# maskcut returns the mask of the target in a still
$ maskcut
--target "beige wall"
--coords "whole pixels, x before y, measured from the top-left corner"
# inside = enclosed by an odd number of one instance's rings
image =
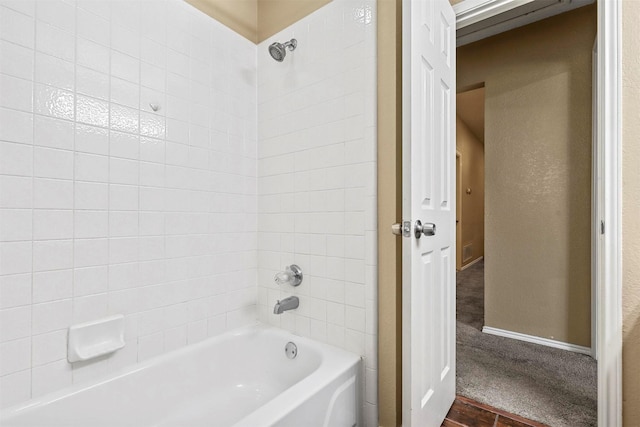
[[[596,5],[586,7],[458,48],[458,89],[485,82],[485,321],[488,326],[590,347],[590,276],[591,54],[596,32]]]
[[[296,22],[333,0],[185,0],[202,11],[253,42],[258,43]]]
[[[484,148],[482,143],[471,131],[467,125],[460,117],[456,115],[456,147],[461,156],[461,168],[462,180],[460,188],[461,192],[462,207],[460,219],[461,231],[459,252],[465,245],[472,244],[473,249],[472,257],[466,261],[462,257],[461,266],[467,265],[480,257],[484,255]],[[471,194],[466,193],[467,188],[471,190]]]
[[[401,53],[401,0],[377,0],[378,20],[377,24],[378,84],[378,128],[377,132],[378,150],[377,156],[378,186],[378,345],[378,402],[380,426],[388,427],[401,425],[402,415],[402,363],[401,349],[402,341],[401,316],[402,312],[401,275],[401,238],[392,235],[390,231],[391,224],[402,221],[402,152],[401,148],[402,134],[401,84],[402,80]]]
[[[623,194],[623,347],[623,419],[625,427],[636,427],[640,418],[640,205],[640,40],[640,32],[637,25],[640,20],[640,1],[623,1],[623,74]]]
[[[255,43],[258,42],[257,30],[258,20],[258,0],[185,0],[189,3],[233,30]]]
[[[258,43],[273,35],[330,2],[332,0],[258,0],[258,16],[257,37]]]

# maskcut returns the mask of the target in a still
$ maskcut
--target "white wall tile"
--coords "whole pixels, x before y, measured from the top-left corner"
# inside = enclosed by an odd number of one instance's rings
[[[54,301],[33,305],[33,334],[39,334],[64,329],[71,324],[72,310],[72,299],[66,299],[64,300]]]
[[[238,106],[225,114],[225,120],[234,123],[234,135],[241,123],[255,140],[255,121],[243,122],[246,112],[240,105],[256,105],[256,83],[239,74],[213,81],[205,64],[212,64],[214,55],[210,30],[204,32],[207,44],[192,39],[188,31],[192,15],[199,15],[202,28],[214,27],[223,35],[215,40],[223,50],[233,41],[243,48],[233,49],[245,58],[234,61],[255,72],[255,46],[179,1],[144,3],[144,16],[141,2],[45,1],[12,3],[7,0],[0,5],[0,44],[2,96],[0,100],[0,211],[3,225],[0,235],[0,304],[3,322],[2,339],[11,342],[33,335],[28,346],[33,356],[23,357],[26,345],[1,352],[20,362],[0,374],[0,385],[16,387],[17,399],[11,399],[1,390],[2,406],[56,389],[73,381],[89,380],[102,373],[193,342],[255,320],[255,258],[248,254],[256,249],[255,238],[233,241],[224,223],[249,208],[254,215],[244,217],[243,223],[256,222],[254,199],[256,144],[247,144],[217,164],[210,163],[209,121],[214,112],[209,102],[209,93],[224,93],[226,102],[237,98]],[[120,312],[126,314],[128,347],[108,361],[78,365],[70,369],[65,359],[65,329],[73,323]],[[249,269],[241,273],[230,308],[224,305],[226,288],[211,277],[222,272],[241,269],[248,261]],[[178,20],[186,48],[170,53],[168,74],[165,21]],[[159,307],[160,318],[153,329],[137,326],[138,314]],[[232,188],[239,196],[225,195],[220,207],[228,214],[210,219],[213,197]],[[189,322],[185,311],[190,297],[203,300],[202,317]],[[166,114],[182,119],[182,124],[172,123],[168,134]],[[179,76],[180,86],[168,85],[168,75]],[[178,89],[170,103],[165,96],[166,88]],[[198,281],[198,293],[190,293],[189,280]],[[166,137],[180,143],[166,151]],[[150,102],[160,107],[152,112]],[[179,166],[167,170],[167,163]]]
[[[72,150],[74,147],[74,126],[73,122],[42,116],[36,116],[35,121],[34,144],[45,147],[65,149],[66,150]]]
[[[99,210],[95,211],[88,210],[84,211],[79,210],[74,213],[74,238],[95,238],[108,237],[109,231],[109,227],[108,212]]]
[[[73,264],[73,240],[46,240],[44,241],[35,241],[33,244],[33,272],[66,269],[72,268]],[[66,229],[66,234],[70,231]]]
[[[7,407],[21,402],[27,400],[31,397],[31,369],[26,370],[0,377],[0,405],[3,407]]]
[[[164,336],[162,332],[160,332],[153,334],[138,338],[138,361],[143,361],[160,354],[164,351]]]
[[[53,56],[38,52],[36,52],[35,61],[35,81],[38,83],[49,85],[68,90],[74,90],[75,83],[74,80],[74,63]]]
[[[41,178],[35,178],[33,181],[33,208],[60,209],[73,209],[73,182],[68,180],[51,179]]]
[[[2,5],[8,8],[16,11],[31,17],[35,17],[35,0],[3,0]]]
[[[32,364],[34,367],[65,359],[67,355],[67,331],[65,330],[56,331],[32,336]]]
[[[108,315],[108,296],[106,292],[98,294],[83,296],[76,296],[73,300],[73,312],[72,321],[74,324],[86,322],[104,317]]]
[[[33,111],[33,98],[32,94],[33,88],[33,84],[31,81],[3,74],[0,74],[0,88],[2,88],[3,95],[0,99],[0,107],[4,107],[27,112]]]
[[[29,80],[33,79],[34,65],[33,51],[30,49],[10,42],[0,41],[0,72],[9,75],[20,78]]]
[[[6,40],[29,48],[33,48],[35,39],[35,27],[33,17],[24,14],[12,8],[1,6],[0,9],[0,39]]]
[[[76,152],[74,164],[75,168],[75,179],[81,181],[104,182],[108,182],[109,166],[109,158],[105,156],[94,155]]]
[[[38,209],[33,212],[33,234],[34,240],[70,239],[73,238],[73,211],[69,210],[42,210]]]
[[[34,104],[33,109],[36,113],[48,116],[70,120],[74,120],[75,116],[75,110],[74,106],[75,100],[75,95],[73,92],[50,86],[39,84],[35,84],[35,92],[33,100]]]
[[[95,98],[103,100],[109,100],[109,80],[108,75],[77,64],[75,73],[76,81],[76,89],[77,93],[86,95]]]
[[[11,227],[0,227],[0,241],[18,241],[31,240],[32,236],[32,214],[31,210],[21,209],[0,209],[0,224],[11,224]]]
[[[375,271],[376,240],[364,237],[375,234],[375,122],[365,118],[367,102],[375,104],[375,86],[365,86],[364,82],[375,81],[375,49],[365,50],[364,46],[375,46],[375,22],[356,18],[363,13],[360,2],[336,0],[260,44],[258,48],[259,85],[258,90],[258,221],[261,232],[258,242],[258,260],[259,312],[261,320],[363,355],[369,368],[364,378],[366,425],[377,425],[375,409],[377,403],[375,351],[370,348],[375,341],[375,274],[367,275],[368,270]],[[270,278],[276,271],[293,262],[300,263],[306,274],[303,285],[289,291],[301,298],[300,308],[283,316],[271,315],[273,303],[282,293],[272,286]],[[268,56],[267,45],[276,40],[286,40],[295,37],[304,48],[291,53],[281,65]],[[328,51],[326,45],[340,47]],[[325,75],[331,69],[332,77]]]
[[[69,269],[65,270],[60,270],[41,272],[37,272],[33,274],[33,303],[40,303],[54,301],[71,298],[72,296],[73,279],[72,270]]]
[[[32,396],[35,397],[63,388],[72,384],[72,371],[71,366],[65,359],[48,364],[35,367],[32,370]]]
[[[31,303],[31,274],[19,274],[17,275],[0,276],[0,309],[11,308],[27,305]]]
[[[75,39],[72,34],[57,27],[38,20],[36,23],[36,50],[68,61],[75,61]]]
[[[78,37],[76,41],[77,59],[77,64],[79,64],[86,67],[106,74],[110,72],[110,53],[108,48],[95,42],[84,38]],[[104,34],[98,30],[96,31]]]
[[[0,275],[6,275],[24,273],[30,272],[32,268],[32,246],[31,242],[0,242]]]
[[[73,167],[74,159],[73,152],[66,150],[60,150],[41,147],[34,147],[33,161],[34,163],[34,176],[46,178],[73,179]]]
[[[76,120],[81,123],[94,126],[107,127],[109,124],[109,104],[107,101],[78,94],[76,97]]]
[[[86,10],[79,5],[77,12],[77,36],[87,39],[105,46],[109,46],[110,40],[110,28],[109,21],[94,13]]]
[[[91,361],[74,363],[72,369],[72,380],[74,384],[80,384],[84,383],[89,384],[105,376],[109,372],[110,358],[106,357],[102,357]]]
[[[0,173],[8,175],[31,176],[33,172],[33,147],[28,145],[5,142],[0,142]]]
[[[108,239],[79,239],[74,241],[73,254],[73,265],[76,267],[84,267],[102,265],[108,264],[109,250]]]
[[[79,152],[105,155],[109,155],[109,131],[102,128],[80,124],[76,124],[75,129],[75,150]]]
[[[32,330],[31,311],[32,313],[31,306],[23,306],[14,308],[0,310],[0,342],[4,342],[26,337],[30,335]]]
[[[37,19],[57,27],[70,33],[75,33],[75,17],[76,9],[73,4],[70,4],[60,0],[48,0],[50,1],[36,3],[36,15]]]
[[[139,83],[139,60],[131,56],[115,51],[111,51],[111,75],[128,81],[132,83]]]
[[[4,108],[0,108],[0,139],[4,141],[17,142],[25,143],[29,144],[33,142],[33,115],[28,113],[18,111]]]
[[[104,183],[80,182],[75,182],[74,191],[74,208],[80,210],[84,209],[103,210],[108,209],[108,184]]]

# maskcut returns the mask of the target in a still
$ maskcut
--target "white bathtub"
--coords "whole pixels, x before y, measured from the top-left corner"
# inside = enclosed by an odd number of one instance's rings
[[[198,426],[219,427],[302,426],[351,427],[359,424],[359,389],[358,382],[360,358],[344,351],[262,325],[258,325],[231,332],[150,360],[110,376],[95,384],[74,386],[2,411],[0,425],[4,427],[23,426],[80,426],[85,427],[114,426]],[[291,341],[297,345],[298,356],[290,360],[285,353],[285,345]]]

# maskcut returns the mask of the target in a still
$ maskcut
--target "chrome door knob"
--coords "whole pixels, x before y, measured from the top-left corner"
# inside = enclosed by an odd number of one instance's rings
[[[422,235],[429,236],[434,236],[436,232],[436,225],[432,223],[426,223],[423,225],[420,220],[416,220],[414,227],[414,235],[418,240]]]

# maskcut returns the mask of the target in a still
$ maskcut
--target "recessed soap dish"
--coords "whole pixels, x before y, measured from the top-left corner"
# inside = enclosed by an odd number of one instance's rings
[[[124,315],[115,315],[105,318],[80,324],[70,326],[68,333],[68,361],[72,363],[75,362],[88,360],[117,351],[125,346],[124,337]]]

